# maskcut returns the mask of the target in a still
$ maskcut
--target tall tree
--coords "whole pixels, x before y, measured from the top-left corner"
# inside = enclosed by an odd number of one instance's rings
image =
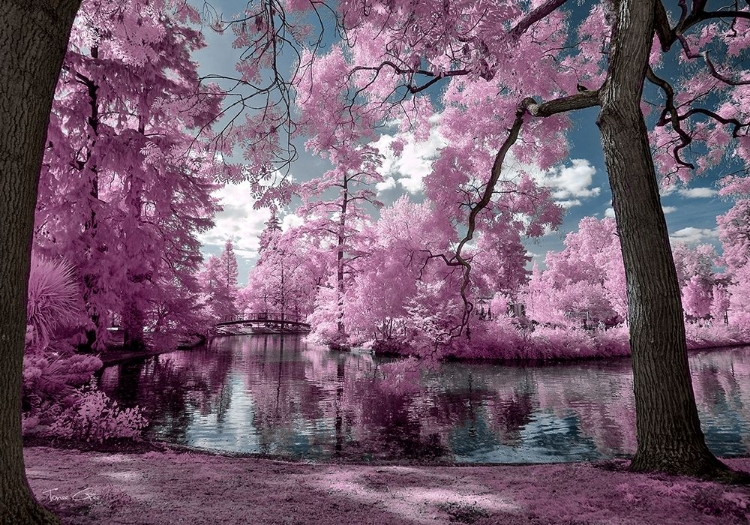
[[[545,261],[546,269],[542,272],[535,268],[524,297],[528,316],[537,322],[581,326],[583,319],[607,321],[624,320],[627,315],[627,302],[623,285],[624,271],[619,241],[617,237],[615,221],[609,218],[598,220],[593,217],[585,217],[579,223],[578,231],[570,233],[565,238],[565,249],[558,253],[548,253]]]
[[[56,523],[56,518],[39,506],[28,485],[24,468],[21,428],[21,384],[25,334],[27,291],[30,264],[36,194],[52,100],[74,18],[80,4],[79,0],[56,0],[52,1],[5,1],[0,4],[0,44],[3,50],[3,58],[0,62],[0,127],[15,132],[0,135],[0,188],[5,200],[0,209],[0,244],[2,251],[0,258],[0,378],[0,524],[30,523]]]
[[[726,267],[726,272],[729,282],[726,290],[731,296],[723,298],[729,310],[730,322],[738,322],[746,325],[750,315],[750,200],[746,198],[740,198],[727,213],[717,218],[720,238],[723,250],[722,258]]]
[[[346,337],[344,318],[346,285],[354,278],[352,261],[361,255],[355,248],[357,235],[370,220],[366,204],[376,209],[382,207],[372,186],[384,179],[377,171],[380,160],[378,153],[373,147],[346,143],[333,145],[326,155],[335,166],[322,176],[300,185],[299,191],[305,201],[296,212],[307,219],[301,230],[309,235],[316,236],[335,253],[335,267],[334,271],[337,309],[337,338],[343,343]],[[356,140],[354,132],[343,141]]]
[[[128,345],[142,346],[146,325],[153,329],[155,308],[177,309],[167,292],[169,282],[189,283],[201,260],[196,234],[211,226],[216,205],[211,196],[213,157],[203,136],[196,139],[192,131],[203,129],[218,115],[221,98],[215,86],[202,86],[190,53],[204,46],[202,35],[187,25],[200,19],[196,11],[182,0],[159,1],[129,0],[123,2],[85,0],[75,26],[59,82],[50,125],[38,199],[36,242],[45,253],[64,256],[75,264],[83,281],[85,300],[93,329],[89,330],[89,344],[100,348],[105,342],[113,314],[120,317]]]
[[[224,287],[226,293],[231,296],[235,296],[237,291],[238,269],[238,264],[231,239],[227,239],[224,249],[220,257],[219,276],[220,286]]]
[[[278,221],[274,214],[261,236],[261,247],[258,260],[255,266],[250,272],[247,285],[242,294],[246,309],[257,312],[274,312],[280,314],[282,319],[302,320],[312,313],[315,296],[327,269],[323,259],[325,255],[301,229],[292,229],[282,232],[278,225]]]
[[[227,279],[226,266],[222,256],[211,256],[205,262],[201,271],[197,277],[201,287],[201,306],[206,317],[212,320],[213,324],[222,320],[236,316],[238,312],[235,302],[236,296],[236,286],[227,286]]]

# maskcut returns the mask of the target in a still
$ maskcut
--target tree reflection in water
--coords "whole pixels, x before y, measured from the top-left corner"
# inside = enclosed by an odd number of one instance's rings
[[[425,460],[506,462],[545,462],[609,458],[633,453],[635,445],[632,379],[629,360],[582,362],[556,365],[516,366],[476,363],[427,364],[416,360],[393,360],[355,352],[333,352],[304,343],[299,337],[271,335],[219,338],[208,348],[167,354],[106,368],[100,378],[101,388],[124,406],[141,405],[152,422],[148,435],[171,442],[231,451],[318,458],[333,457],[355,460]],[[746,348],[694,354],[691,358],[695,391],[708,444],[719,455],[738,455],[750,452],[750,357]]]

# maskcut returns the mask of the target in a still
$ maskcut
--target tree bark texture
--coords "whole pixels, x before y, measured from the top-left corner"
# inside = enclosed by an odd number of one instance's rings
[[[55,523],[57,519],[38,504],[29,487],[25,475],[21,429],[21,387],[26,319],[27,287],[38,181],[53,95],[67,45],[73,20],[81,0],[0,0],[0,194],[3,200],[0,210],[0,524]]]
[[[661,206],[654,164],[649,145],[646,125],[639,105],[654,32],[654,0],[622,0],[617,3],[617,20],[613,35],[608,76],[600,92],[601,111],[598,120],[610,182],[626,274],[635,399],[638,448],[631,465],[634,471],[660,471],[693,475],[712,476],[726,468],[707,448],[700,425],[689,370],[680,292],[670,246],[667,227]]]

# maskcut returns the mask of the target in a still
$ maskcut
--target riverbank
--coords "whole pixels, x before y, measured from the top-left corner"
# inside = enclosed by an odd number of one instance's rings
[[[44,447],[27,447],[24,451],[29,482],[39,501],[59,515],[65,524],[117,524],[168,525],[181,523],[200,524],[393,524],[574,524],[737,524],[750,522],[750,488],[660,475],[631,474],[624,470],[625,462],[506,466],[383,466],[294,462],[177,451],[170,448],[134,453],[108,453]],[[726,460],[733,469],[750,471],[750,458]]]
[[[161,354],[184,350],[190,350],[202,347],[208,343],[205,341],[195,341],[191,342],[186,342],[176,347],[165,348],[167,349],[146,347],[141,349],[133,350],[126,349],[120,345],[114,345],[109,347],[98,355],[105,367],[108,366],[125,362],[135,359],[143,359]]]

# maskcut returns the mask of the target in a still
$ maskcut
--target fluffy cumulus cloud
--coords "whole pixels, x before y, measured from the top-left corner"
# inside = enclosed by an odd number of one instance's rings
[[[383,134],[373,145],[383,156],[380,172],[385,178],[384,182],[377,184],[377,191],[381,193],[401,186],[407,193],[414,194],[420,193],[423,189],[423,179],[432,171],[432,164],[438,156],[439,151],[446,143],[439,131],[439,126],[433,126],[428,139],[424,141],[418,141],[411,136]],[[399,156],[394,150],[394,145],[396,149],[403,148]]]
[[[671,206],[662,206],[663,212],[665,214],[667,214],[675,212],[677,209],[677,207]]]
[[[283,231],[287,231],[288,229],[292,229],[302,225],[304,223],[304,219],[296,214],[291,213],[284,215],[281,223],[281,227]]]
[[[670,239],[673,243],[676,242],[687,244],[696,244],[709,242],[718,238],[718,228],[710,229],[704,228],[686,227],[675,232],[670,235]]]
[[[223,209],[215,218],[215,226],[210,230],[199,235],[199,239],[203,246],[204,253],[220,253],[223,249],[227,239],[231,239],[234,244],[235,254],[247,260],[257,257],[259,245],[258,237],[265,227],[265,222],[269,221],[270,215],[269,209],[252,209],[255,202],[251,196],[250,185],[249,181],[238,184],[228,184],[213,194],[220,199]]]
[[[679,195],[688,198],[709,198],[717,195],[717,191],[713,189],[705,187],[698,188],[682,189],[678,190]]]
[[[601,187],[593,187],[593,178],[596,173],[596,168],[585,159],[571,159],[571,165],[554,168],[545,173],[535,175],[535,179],[541,184],[552,189],[552,196],[561,206],[568,208],[581,205],[583,199],[599,196],[601,191]]]
[[[604,213],[605,217],[614,218],[615,216],[614,209],[611,207],[607,207]]]

